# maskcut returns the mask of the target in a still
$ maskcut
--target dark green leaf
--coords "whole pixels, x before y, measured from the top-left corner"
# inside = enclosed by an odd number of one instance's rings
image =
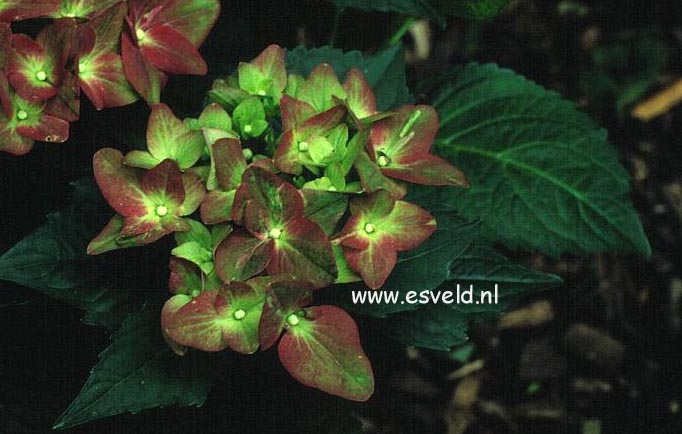
[[[607,142],[606,133],[571,103],[514,73],[496,66],[475,64],[455,70],[437,94],[434,103],[440,114],[441,128],[436,143],[436,152],[447,158],[464,171],[472,186],[470,190],[447,188],[422,188],[415,191],[416,203],[431,209],[454,209],[467,219],[483,219],[483,232],[491,239],[502,242],[512,249],[541,250],[555,256],[564,252],[579,253],[610,250],[635,251],[648,256],[651,250],[638,217],[629,199],[629,175],[619,163],[617,151]]]
[[[390,316],[380,323],[388,335],[408,345],[446,351],[450,350],[453,346],[460,345],[468,340],[467,332],[469,325],[472,321],[496,317],[518,300],[522,296],[534,291],[558,285],[562,282],[559,277],[534,271],[513,263],[493,249],[480,243],[474,242],[452,262],[450,274],[447,281],[437,291],[451,291],[456,295],[458,283],[462,292],[473,288],[472,304],[460,303],[447,304],[443,303],[420,305],[415,312],[406,312]],[[495,285],[499,286],[497,303],[488,302],[488,297],[482,302],[481,291],[494,291]]]
[[[96,233],[98,227],[103,224],[99,216],[93,216],[93,210],[80,205],[74,205],[49,215],[46,223],[25,238],[0,257],[0,279],[14,282],[39,291],[49,296],[84,309],[86,313],[84,322],[111,327],[117,327],[125,315],[139,308],[140,295],[133,292],[110,288],[96,270],[99,262],[86,254],[87,243]],[[77,186],[75,196],[86,194],[84,188]]]
[[[390,110],[413,101],[406,83],[404,62],[402,49],[398,46],[392,47],[373,56],[364,56],[358,50],[345,53],[338,49],[327,47],[308,49],[300,46],[287,53],[287,67],[289,71],[307,76],[313,69],[321,63],[329,63],[339,77],[343,81],[346,73],[353,68],[361,70],[376,93],[378,110]]]
[[[511,0],[437,0],[442,12],[448,15],[456,16],[478,20],[486,20],[494,17],[500,14],[507,6]]]
[[[434,0],[333,0],[334,4],[339,8],[353,8],[363,10],[374,10],[384,12],[393,12],[404,15],[429,18],[443,27],[445,23],[444,17],[440,10],[434,6]]]
[[[121,328],[113,337],[113,342],[100,356],[100,361],[93,369],[89,378],[78,396],[56,423],[55,429],[69,428],[96,419],[128,412],[135,413],[145,409],[171,405],[192,406],[202,406],[212,386],[212,379],[217,370],[207,353],[192,352],[181,358],[172,352],[161,335],[160,320],[160,313],[157,309],[145,308],[144,310],[126,320]]]

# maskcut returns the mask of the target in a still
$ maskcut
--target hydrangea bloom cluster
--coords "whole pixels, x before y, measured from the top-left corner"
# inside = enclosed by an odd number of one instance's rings
[[[153,105],[147,132],[147,149],[124,155],[113,149],[101,149],[94,157],[95,178],[105,198],[117,214],[88,247],[91,254],[147,244],[173,233],[177,246],[172,250],[169,285],[172,295],[163,308],[161,323],[169,344],[181,355],[189,347],[207,351],[231,350],[248,354],[276,345],[284,367],[302,383],[351,400],[367,400],[375,388],[372,368],[360,344],[357,326],[348,314],[334,305],[312,306],[315,291],[333,284],[363,281],[369,288],[380,289],[395,266],[398,252],[414,249],[435,232],[437,221],[425,210],[404,200],[408,184],[467,186],[463,173],[429,151],[438,129],[438,116],[431,106],[409,105],[390,112],[379,112],[374,93],[361,70],[351,70],[341,82],[330,65],[321,64],[307,77],[286,73],[284,49],[272,45],[250,63],[241,63],[234,77],[216,81],[210,95],[214,102],[205,107],[198,118],[179,120],[165,104]]]
[[[80,92],[84,92],[97,109],[127,105],[142,97],[151,104],[157,103],[168,74],[206,74],[206,64],[197,49],[206,37],[218,15],[220,3],[216,0],[9,0],[0,3],[0,150],[17,155],[29,153],[35,141],[64,142],[69,138],[69,123],[78,120],[80,111]],[[11,22],[33,18],[49,18],[53,19],[34,39],[24,34],[12,33]]]

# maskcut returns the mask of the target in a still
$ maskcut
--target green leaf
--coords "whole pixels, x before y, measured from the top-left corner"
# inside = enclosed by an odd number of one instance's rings
[[[126,315],[139,307],[140,294],[119,288],[111,288],[107,282],[97,280],[104,274],[99,267],[99,262],[86,254],[86,247],[90,238],[96,234],[97,229],[102,223],[96,215],[93,209],[78,205],[73,205],[65,209],[48,215],[46,223],[25,238],[0,257],[0,279],[14,282],[39,291],[47,295],[86,310],[84,322],[111,327],[117,327]]]
[[[562,281],[558,276],[537,272],[515,264],[492,248],[479,242],[474,242],[466,250],[453,261],[448,279],[437,291],[450,291],[456,295],[458,283],[462,291],[473,288],[472,304],[460,303],[446,304],[441,301],[436,304],[426,304],[419,306],[417,310],[390,316],[380,324],[387,335],[405,344],[438,350],[449,351],[452,347],[462,344],[468,340],[467,331],[470,323],[476,320],[494,318],[518,301],[520,297],[535,291],[559,285]],[[499,285],[497,303],[482,302],[481,291],[494,291],[495,285]]]
[[[473,64],[456,70],[437,93],[434,103],[440,115],[441,128],[436,143],[436,152],[447,158],[463,170],[472,185],[470,190],[446,188],[414,188],[412,200],[428,209],[456,209],[465,219],[482,219],[484,232],[490,239],[501,242],[513,249],[541,250],[554,256],[565,252],[580,253],[610,250],[634,251],[649,257],[651,250],[638,216],[629,200],[629,176],[619,162],[616,150],[607,142],[606,133],[570,102],[508,70],[492,65]]]
[[[433,0],[333,0],[335,5],[339,8],[353,8],[363,10],[374,10],[384,12],[392,12],[417,17],[425,17],[431,19],[442,27],[446,26],[443,15],[434,4]]]
[[[126,320],[121,328],[113,337],[113,342],[100,356],[100,361],[93,369],[89,378],[78,396],[55,424],[55,429],[65,429],[97,419],[127,412],[137,413],[142,410],[162,406],[176,405],[187,406],[202,406],[212,386],[212,377],[217,368],[212,365],[210,356],[194,351],[183,357],[174,354],[162,337],[159,322],[160,313],[157,309],[145,308],[144,310]]]
[[[399,46],[395,46],[381,52],[374,56],[364,56],[360,51],[353,51],[345,53],[341,50],[328,47],[310,49],[300,46],[287,53],[287,67],[290,72],[305,75],[310,74],[315,67],[322,63],[329,63],[339,78],[343,79],[348,71],[354,68],[361,70],[376,93],[378,110],[388,110],[412,102],[412,98],[406,83],[403,51]]]

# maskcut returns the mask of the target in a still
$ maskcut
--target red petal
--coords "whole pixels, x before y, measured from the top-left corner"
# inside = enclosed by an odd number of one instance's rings
[[[140,43],[140,49],[142,54],[152,65],[165,72],[172,74],[182,74],[205,75],[207,71],[207,65],[194,45],[183,35],[171,27],[164,25],[159,25],[150,29],[145,32],[145,37]]]
[[[42,16],[47,15],[57,10],[60,4],[60,0],[5,0],[0,7],[0,22],[6,22],[19,21]]]

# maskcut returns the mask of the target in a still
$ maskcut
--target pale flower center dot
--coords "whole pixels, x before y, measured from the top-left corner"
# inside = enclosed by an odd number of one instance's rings
[[[256,93],[260,96],[266,96],[266,94],[267,94],[265,90],[260,90]]]
[[[380,155],[377,161],[379,167],[384,167],[388,165],[389,163],[389,159],[385,156],[382,155],[381,157]]]
[[[236,320],[241,320],[245,318],[246,314],[245,310],[241,309],[239,309],[235,311],[233,315]]]
[[[41,71],[36,72],[36,79],[40,81],[44,81],[47,79],[47,75],[46,72],[41,70]]]
[[[138,28],[135,30],[135,34],[138,41],[142,41],[146,36],[146,33],[140,28]]]
[[[247,125],[245,126],[244,127],[244,132],[248,133],[252,132],[253,129],[251,125]]]
[[[160,205],[156,207],[156,214],[161,217],[162,217],[168,214],[168,209],[167,207],[163,205]]]
[[[23,120],[27,119],[28,115],[28,113],[27,112],[23,110],[19,110],[16,115],[17,119],[22,120]]]
[[[365,232],[369,234],[375,232],[376,228],[375,227],[372,223],[367,223],[364,227]]]
[[[295,326],[299,324],[300,322],[300,321],[299,317],[295,314],[290,314],[287,318],[286,320],[289,325],[291,326]]]
[[[269,237],[273,238],[274,239],[278,239],[281,237],[282,233],[282,232],[280,229],[276,228],[272,228],[268,233]]]
[[[309,147],[309,145],[307,142],[303,141],[298,144],[298,149],[300,152],[304,152],[308,151]]]

